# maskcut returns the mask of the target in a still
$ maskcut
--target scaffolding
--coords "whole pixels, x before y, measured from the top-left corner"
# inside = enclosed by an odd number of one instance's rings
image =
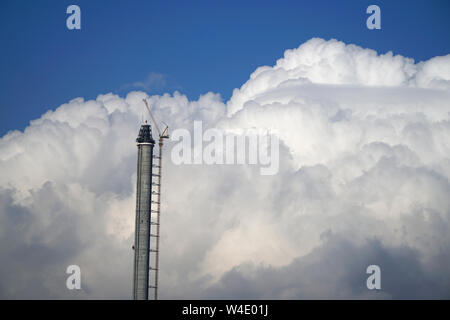
[[[159,274],[160,232],[161,189],[162,173],[162,162],[163,140],[169,138],[168,130],[168,126],[166,125],[165,129],[161,132],[151,111],[145,99],[143,99],[146,107],[159,134],[159,155],[152,155],[152,179],[151,190],[150,215],[149,250],[148,283],[148,289],[152,290],[153,295],[149,294],[149,298],[158,299],[158,278]],[[152,238],[157,241],[151,241]]]
[[[150,218],[150,237],[157,241],[150,241],[150,245],[149,252],[150,256],[149,275],[149,289],[152,290],[153,295],[149,294],[149,298],[154,298],[154,300],[158,300],[158,283],[159,261],[160,226],[161,194],[162,166],[162,145],[163,147],[162,137],[160,137],[159,146],[159,152],[158,156],[153,155],[153,158],[156,163],[153,167],[152,179],[156,182],[152,182],[151,220]]]

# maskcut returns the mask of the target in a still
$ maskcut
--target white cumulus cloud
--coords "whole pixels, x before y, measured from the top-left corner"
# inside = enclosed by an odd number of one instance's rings
[[[226,129],[273,128],[280,138],[280,171],[274,176],[261,176],[257,167],[249,165],[176,165],[171,162],[170,151],[175,142],[168,140],[164,166],[161,229],[161,298],[450,298],[450,183],[450,54],[422,62],[390,53],[384,54],[334,40],[312,39],[295,49],[289,50],[272,66],[259,67],[226,103],[211,91],[193,102],[178,92],[150,97],[144,92],[130,92],[125,98],[109,93],[88,101],[79,97],[32,121],[23,132],[11,131],[0,139],[0,298],[131,298],[136,170],[136,138],[142,118],[146,116],[142,99],[147,98],[157,117],[168,123],[171,129],[184,128],[192,131],[194,120],[203,120],[203,128],[214,127]],[[66,266],[79,264],[82,274],[82,291],[70,291],[65,288]],[[366,288],[366,267],[372,264],[380,265],[382,274],[382,291],[374,292]]]

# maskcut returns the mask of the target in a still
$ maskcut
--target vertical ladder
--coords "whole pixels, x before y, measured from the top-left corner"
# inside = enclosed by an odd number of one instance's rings
[[[159,148],[159,155],[157,156],[153,155],[154,163],[152,170],[152,187],[151,204],[150,235],[150,243],[149,254],[150,258],[149,271],[149,298],[153,297],[156,301],[158,297],[158,282],[159,260],[159,251],[160,229],[160,208],[161,194],[162,150],[162,140],[160,137]]]

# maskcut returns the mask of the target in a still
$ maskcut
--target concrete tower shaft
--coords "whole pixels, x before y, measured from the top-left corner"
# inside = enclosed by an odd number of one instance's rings
[[[149,280],[149,262],[151,222],[151,203],[152,181],[153,151],[155,142],[153,139],[150,125],[145,124],[141,126],[139,134],[136,140],[138,148],[137,176],[136,211],[134,256],[134,271],[133,294],[134,299],[139,300],[148,300]]]

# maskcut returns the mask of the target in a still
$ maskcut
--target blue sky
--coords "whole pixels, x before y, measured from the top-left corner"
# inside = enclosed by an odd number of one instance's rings
[[[254,69],[262,65],[273,65],[286,49],[293,48],[313,37],[332,38],[374,49],[381,53],[392,51],[419,61],[450,53],[449,23],[450,2],[446,0],[424,1],[373,1],[355,0],[326,1],[322,0],[308,1],[127,1],[78,0],[74,1],[18,1],[2,0],[0,6],[0,63],[1,67],[0,82],[1,91],[0,136],[13,129],[23,130],[32,119],[76,97],[91,99],[102,93],[114,92],[123,96],[132,89],[143,89],[152,95],[179,90],[193,100],[207,91],[219,92],[226,101],[231,95],[233,89],[242,85]],[[71,31],[66,28],[66,7],[71,4],[79,4],[82,14],[82,30]],[[364,24],[368,16],[364,11],[371,3],[381,6],[382,30],[368,30]]]

